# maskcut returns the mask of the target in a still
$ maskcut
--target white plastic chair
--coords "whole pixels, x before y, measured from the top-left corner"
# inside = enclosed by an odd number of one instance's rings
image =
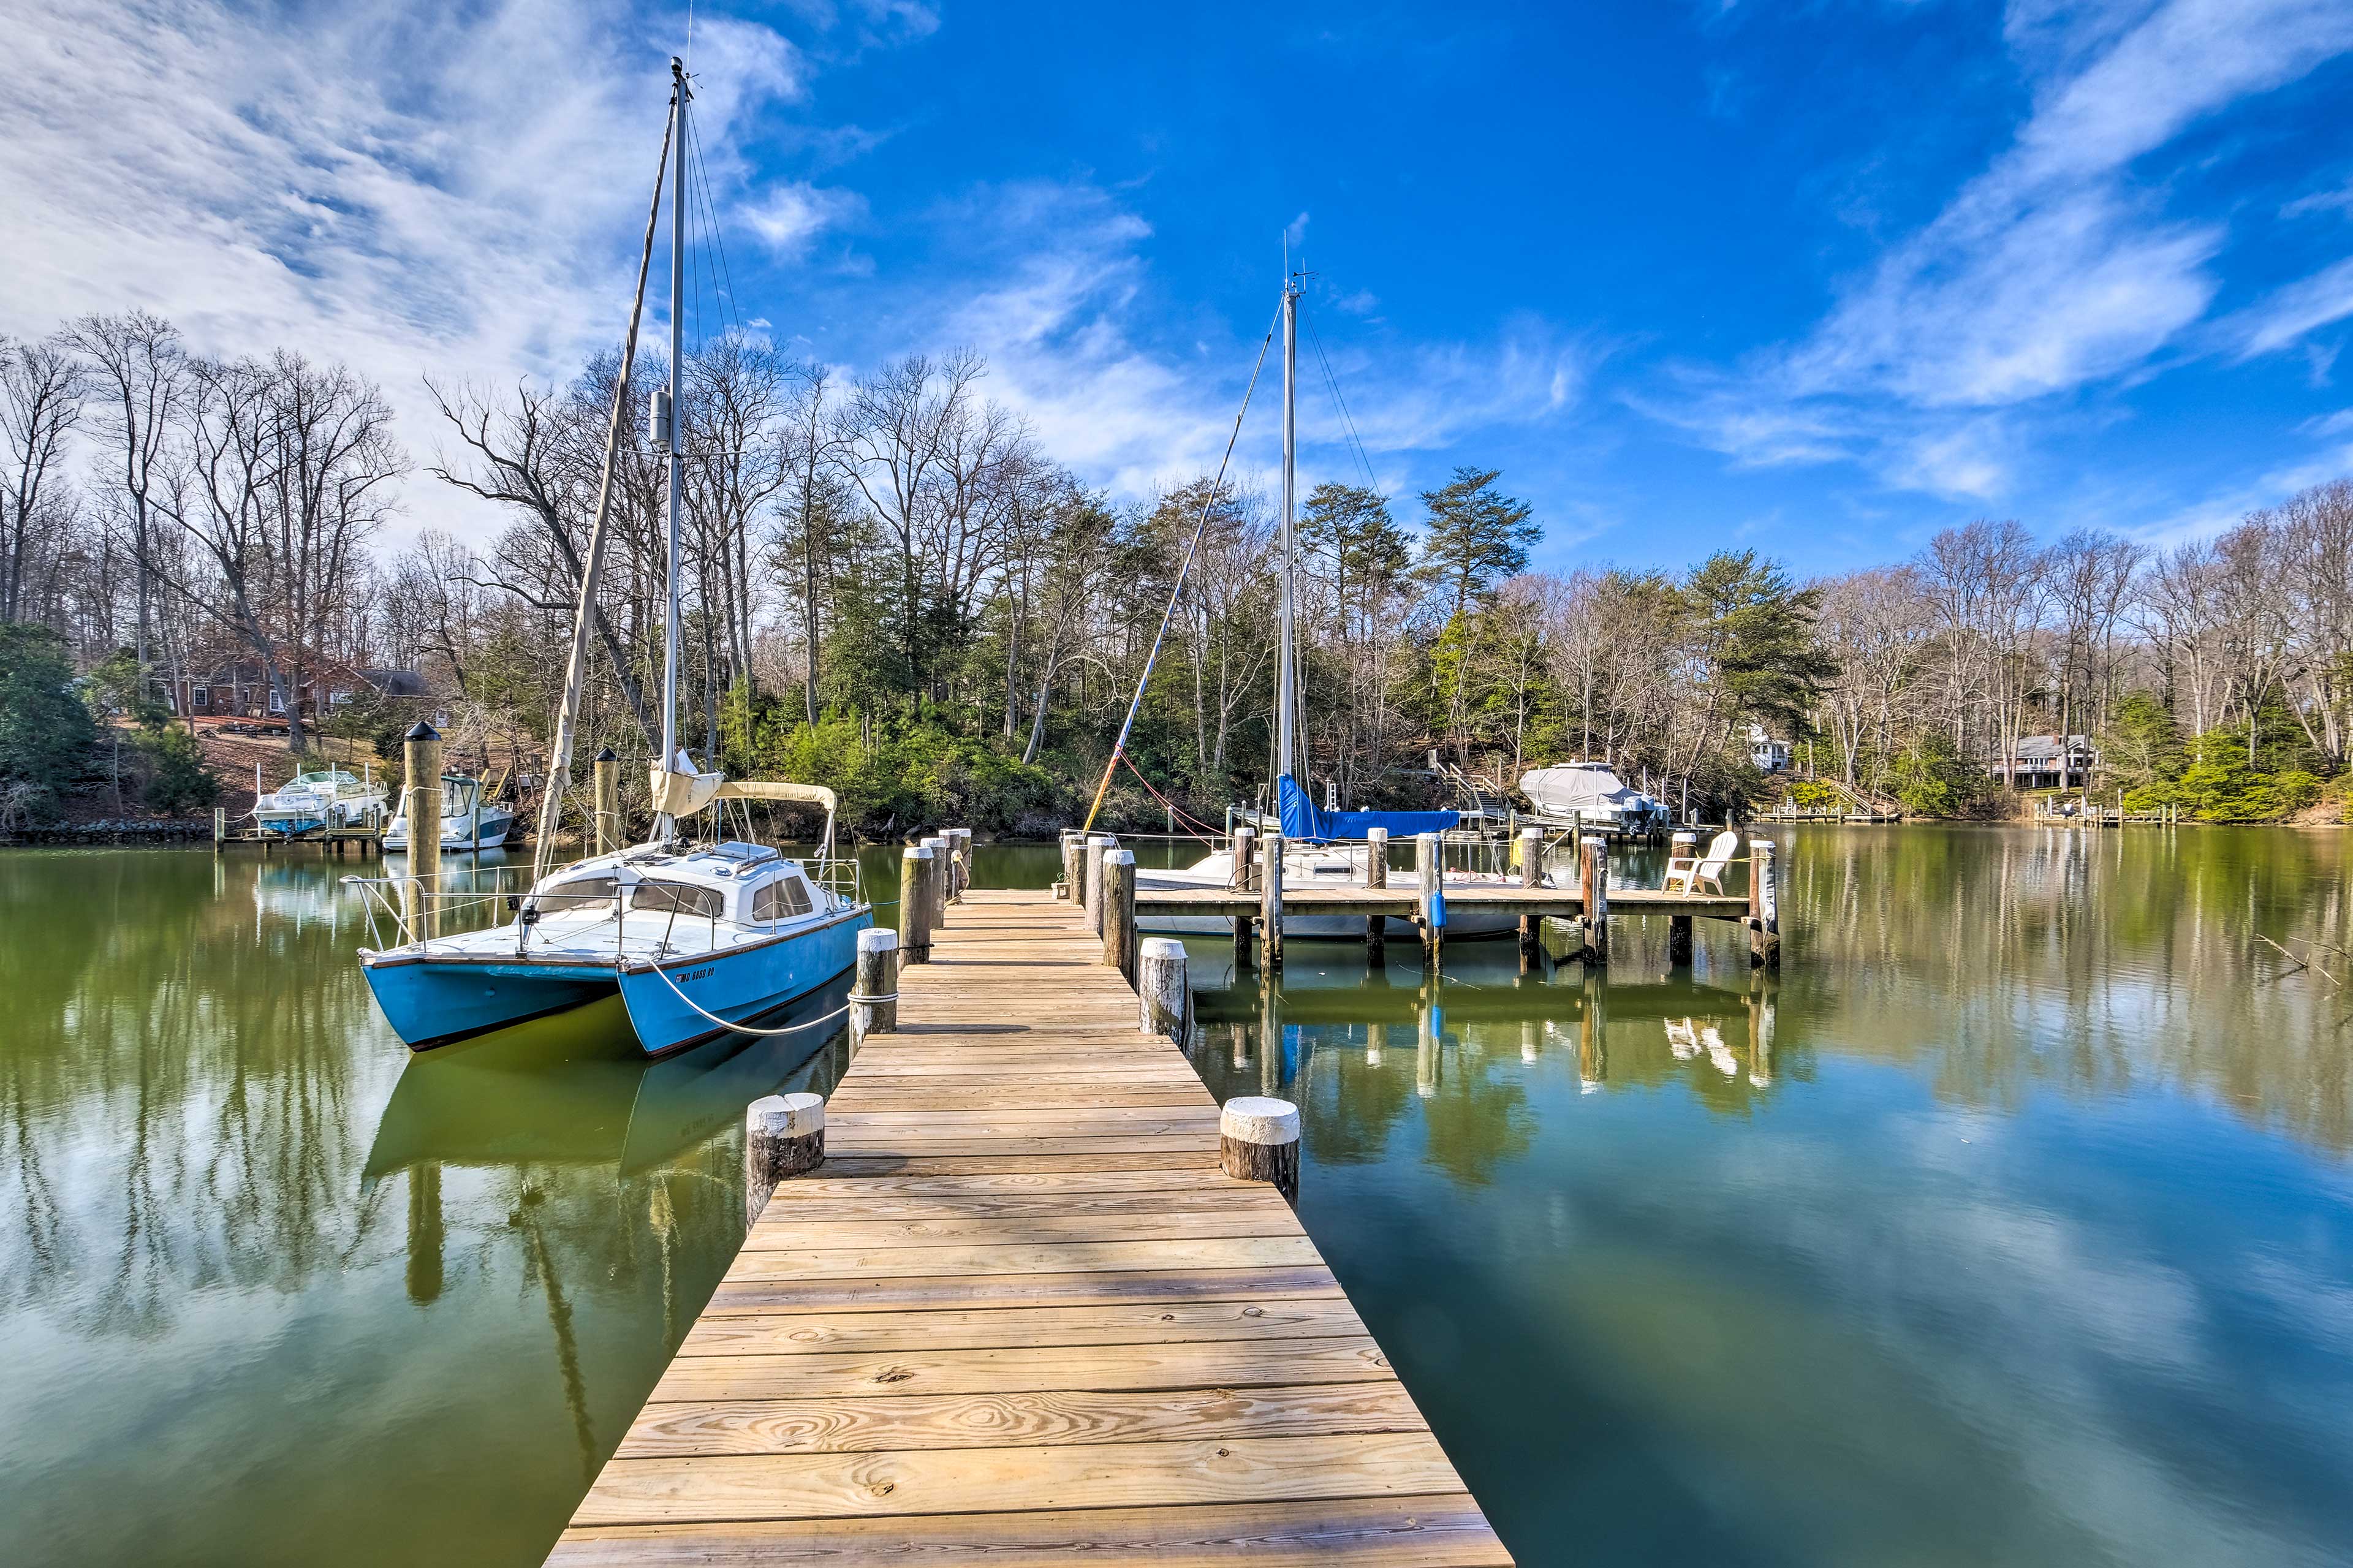
[[[1703,887],[1722,896],[1721,876],[1737,852],[1739,840],[1737,833],[1727,828],[1715,837],[1702,858],[1678,857],[1671,858],[1662,884],[1662,891],[1691,894]]]

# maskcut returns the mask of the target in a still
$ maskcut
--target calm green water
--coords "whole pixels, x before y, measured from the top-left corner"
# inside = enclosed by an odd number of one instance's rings
[[[1788,969],[1756,983],[1731,929],[1703,926],[1697,963],[1671,977],[1662,931],[1622,921],[1606,986],[1569,966],[1522,978],[1506,946],[1457,947],[1434,989],[1407,957],[1368,977],[1359,951],[1295,944],[1281,995],[1229,977],[1223,943],[1197,944],[1198,1066],[1219,1094],[1277,1089],[1306,1110],[1302,1215],[1522,1563],[2324,1563],[2353,1559],[2353,1030],[2349,990],[2284,968],[2256,933],[2349,946],[2342,839],[2257,829],[2063,833],[1909,829],[1788,834]],[[144,851],[0,855],[0,1562],[536,1563],[730,1259],[741,1233],[741,1105],[787,1083],[829,1084],[844,1048],[828,1032],[640,1066],[594,1012],[413,1059],[375,1016],[349,951],[368,938],[363,911],[334,883],[353,864]],[[984,883],[1046,880],[1052,849],[983,850]]]

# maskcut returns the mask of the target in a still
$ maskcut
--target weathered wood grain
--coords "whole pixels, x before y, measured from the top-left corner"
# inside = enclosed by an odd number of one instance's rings
[[[1333,1560],[1388,1568],[1510,1563],[1383,1355],[1281,1196],[1219,1171],[1219,1107],[1177,1049],[1138,1030],[1136,1002],[1077,908],[1034,894],[972,890],[933,934],[932,962],[902,972],[898,1032],[869,1035],[828,1105],[826,1163],[776,1190],[740,1253],[554,1552],[556,1563],[1091,1564],[1158,1568]]]

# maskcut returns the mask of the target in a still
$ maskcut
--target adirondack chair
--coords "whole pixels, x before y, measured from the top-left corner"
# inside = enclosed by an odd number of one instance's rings
[[[1737,833],[1728,828],[1716,836],[1702,857],[1677,857],[1670,858],[1662,890],[1692,894],[1704,889],[1720,895],[1724,892],[1721,880],[1724,871],[1736,853],[1739,841]]]

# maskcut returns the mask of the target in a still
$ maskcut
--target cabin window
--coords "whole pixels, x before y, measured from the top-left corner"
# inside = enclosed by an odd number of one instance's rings
[[[796,876],[785,876],[775,884],[783,902],[785,913],[789,916],[806,915],[812,912],[812,905],[806,885]]]
[[[702,918],[717,918],[723,914],[723,898],[718,889],[678,882],[649,879],[636,884],[629,907],[633,911],[674,912]]]
[[[209,708],[208,689],[197,687],[192,690],[193,707],[201,710]]]
[[[281,714],[284,710],[281,694],[274,688],[269,690],[268,700],[268,711],[273,714]]]
[[[756,922],[766,923],[811,912],[812,907],[806,887],[797,878],[787,875],[781,877],[757,889],[754,895],[752,918]]]
[[[349,704],[353,700],[353,693],[348,689],[338,689],[330,692],[330,705],[338,707]]]
[[[533,904],[543,912],[609,908],[616,900],[617,881],[616,877],[608,876],[578,878],[561,883],[534,896]]]

